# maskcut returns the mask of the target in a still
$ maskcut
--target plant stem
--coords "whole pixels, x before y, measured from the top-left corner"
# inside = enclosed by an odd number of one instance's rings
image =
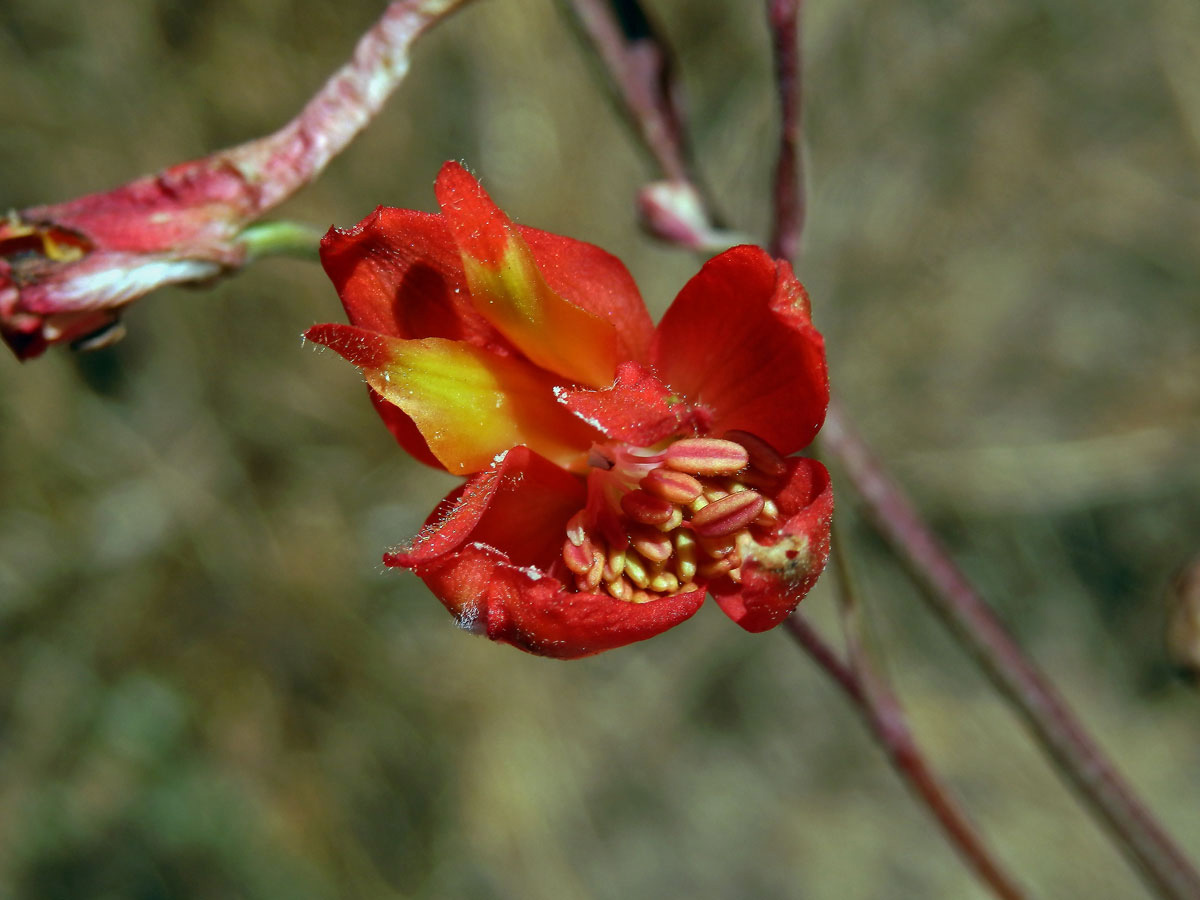
[[[796,611],[784,624],[794,638],[839,686],[856,707],[898,773],[935,817],[947,838],[971,867],[975,873],[997,896],[1006,900],[1019,900],[1026,895],[995,859],[972,824],[929,766],[916,744],[901,707],[894,696],[881,683],[869,684],[867,675],[844,663],[800,613]]]
[[[801,0],[767,0],[774,55],[776,77],[780,106],[780,148],[774,184],[775,211],[770,247],[773,256],[795,262],[799,258],[800,244],[806,216],[806,201],[802,146],[802,83]]]
[[[1068,780],[1155,890],[1163,897],[1191,900],[1200,897],[1200,878],[1185,856],[1086,731],[1046,676],[1026,657],[905,496],[848,421],[839,404],[832,403],[821,435],[822,447],[839,460],[845,474],[864,501],[866,514],[924,589],[933,608],[971,652],[992,681],[1024,719],[1061,774]]]
[[[1058,770],[1073,785],[1094,815],[1107,825],[1114,840],[1161,896],[1181,900],[1200,898],[1200,876],[1161,825],[1142,804],[1058,694],[1002,628],[983,599],[961,573],[911,505],[853,429],[840,406],[833,403],[823,430],[823,444],[841,463],[860,494],[874,525],[910,567],[935,609],[961,641],[969,647],[995,685],[1023,718]],[[775,187],[772,250],[793,260],[804,225],[803,179],[800,164],[800,59],[798,30],[799,0],[767,0],[783,114],[781,155]],[[672,96],[672,88],[649,90],[635,83],[636,70],[619,67],[622,38],[617,19],[604,0],[569,0],[572,6],[608,20],[612,27],[591,30],[587,34],[608,68],[610,80],[658,167],[675,179],[681,162],[686,182],[696,187],[700,182],[686,162],[681,135],[672,142],[646,140],[647,125],[641,96]],[[636,0],[624,0],[623,6],[637,6]]]
[[[323,231],[309,224],[283,220],[258,222],[243,230],[236,238],[236,242],[245,248],[247,261],[281,255],[316,260]]]
[[[260,189],[256,198],[258,215],[277,205],[310,181],[368,125],[409,71],[411,47],[424,32],[470,0],[393,0],[378,20],[361,36],[349,61],[333,74],[293,120],[275,133],[222,152],[220,156]]]

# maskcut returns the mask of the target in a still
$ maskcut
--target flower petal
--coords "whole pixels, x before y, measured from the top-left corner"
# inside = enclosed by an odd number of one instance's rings
[[[368,393],[373,406],[389,431],[404,450],[420,462],[438,469],[445,470],[444,466],[435,457],[414,421],[401,409],[383,398],[372,388],[368,387]]]
[[[788,479],[784,487],[774,499],[785,520],[775,533],[773,544],[761,544],[747,538],[738,542],[743,557],[740,586],[726,578],[709,586],[719,606],[730,618],[747,631],[760,632],[777,626],[792,612],[817,580],[828,559],[833,508],[833,495],[828,472],[820,462],[806,458],[788,459]]]
[[[410,568],[453,552],[469,541],[488,545],[521,564],[549,571],[559,559],[568,519],[587,502],[585,482],[525,446],[517,446],[497,458],[492,464],[449,495],[434,511],[409,548],[390,552],[384,559],[388,565]]]
[[[651,361],[665,382],[689,400],[712,411],[714,432],[736,429],[756,434],[785,456],[808,445],[823,422],[828,401],[828,382],[823,339],[811,323],[807,296],[786,262],[777,262],[759,248],[743,244],[713,258],[685,286],[659,324],[651,350]]]
[[[321,261],[341,300],[352,325],[403,339],[438,337],[460,340],[505,356],[514,352],[510,344],[476,311],[469,298],[459,252],[442,216],[416,211],[379,207],[359,224],[349,229],[331,229],[321,242]]]
[[[565,591],[560,581],[535,569],[516,567],[501,554],[482,544],[472,544],[432,563],[419,565],[415,570],[464,627],[535,654],[563,659],[584,657],[653,637],[690,618],[703,604],[703,589],[638,604],[618,600],[606,595]]]
[[[544,373],[518,358],[502,357],[462,342],[436,338],[402,340],[351,326],[328,324],[311,327],[306,336],[339,352],[343,357],[362,368],[369,387],[410,416],[435,457],[452,473],[466,474],[486,468],[497,454],[524,443],[565,467],[584,465],[583,455],[597,434],[562,408],[554,400],[555,383]]]
[[[616,379],[611,387],[601,390],[575,389],[568,388],[558,391],[558,400],[575,415],[613,439],[641,446],[650,446],[670,436],[694,430],[692,410],[686,401],[674,394],[651,372],[636,362],[624,362],[618,367]]]
[[[618,359],[646,361],[654,330],[653,322],[635,282],[624,264],[616,257],[592,244],[533,228],[518,225],[518,230],[528,245],[541,272],[550,288],[568,302],[612,323],[616,330]]]
[[[598,387],[611,383],[618,359],[616,330],[611,323],[563,299],[548,286],[525,239],[472,176],[461,165],[452,162],[443,166],[434,187],[444,218],[458,246],[466,278],[476,310],[501,332],[535,364],[574,381]]]
[[[562,571],[561,548],[567,521],[587,500],[583,482],[525,447],[516,447],[443,501],[409,549],[385,554],[386,565],[414,569],[462,626],[535,654],[561,658],[578,658],[649,638],[691,617],[703,602],[702,590],[641,604],[626,603],[608,596],[567,591],[551,571]]]

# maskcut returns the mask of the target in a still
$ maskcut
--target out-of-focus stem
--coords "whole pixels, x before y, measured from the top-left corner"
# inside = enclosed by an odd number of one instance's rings
[[[665,45],[654,34],[639,3],[603,0],[558,0],[567,18],[593,46],[605,68],[618,108],[641,137],[643,146],[649,152],[668,179],[678,182],[689,182],[689,168],[677,98]],[[619,19],[614,8],[620,6],[624,19]]]
[[[947,838],[977,875],[998,897],[1010,900],[1023,897],[1025,893],[1016,880],[999,862],[965,812],[925,759],[918,746],[898,697],[876,667],[865,645],[862,632],[863,620],[861,598],[846,550],[839,518],[835,518],[832,557],[836,572],[848,667],[861,686],[856,701],[862,714],[888,753],[894,766],[918,794],[936,818]]]
[[[995,895],[1006,900],[1020,900],[1025,894],[994,858],[975,828],[929,766],[916,743],[902,711],[894,696],[880,684],[869,685],[863,673],[843,662],[798,611],[786,620],[785,626],[800,645],[842,689],[853,702],[896,770],[935,817],[947,838]]]
[[[850,424],[838,403],[832,403],[821,435],[822,447],[840,461],[844,472],[862,498],[866,514],[924,588],[931,605],[976,658],[995,685],[1021,714],[1062,775],[1071,783],[1160,896],[1188,900],[1200,899],[1200,878],[1190,862],[1089,735],[1048,679],[1023,653],[914,508]]]
[[[794,261],[798,258],[806,211],[802,145],[802,81],[801,0],[767,0],[780,107],[780,150],[776,168],[774,194],[775,210],[770,246],[772,254],[780,258]]]
[[[873,524],[907,563],[937,611],[963,643],[970,648],[1002,695],[1019,711],[1059,771],[1076,788],[1090,810],[1107,825],[1114,839],[1161,896],[1180,900],[1200,898],[1200,878],[1185,855],[1139,800],[1051,685],[1008,636],[976,589],[966,580],[906,498],[851,427],[840,406],[832,404],[822,433],[825,448],[840,461],[860,494]],[[793,260],[804,222],[799,153],[801,133],[799,111],[800,86],[799,47],[799,0],[767,0],[784,121],[779,171],[784,173],[775,185],[774,251]],[[645,139],[649,129],[641,106],[633,100],[644,89],[630,82],[638,72],[620,67],[620,56],[613,51],[621,32],[590,31],[588,35],[608,68],[608,74],[645,144],[664,171],[678,181],[677,161],[684,163],[683,180],[696,187],[700,181],[686,164],[680,127],[675,146]],[[568,0],[574,6],[598,12],[617,22],[603,0]],[[636,6],[636,0],[621,0],[625,6]]]
[[[248,181],[259,185],[258,212],[273,208],[321,172],[377,114],[409,70],[411,45],[430,27],[470,0],[395,0],[360,39],[349,62],[339,69],[306,104],[300,114],[276,133],[231,149],[222,154]]]

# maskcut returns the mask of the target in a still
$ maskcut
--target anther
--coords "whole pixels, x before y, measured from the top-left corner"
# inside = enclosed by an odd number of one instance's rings
[[[678,511],[676,506],[669,501],[651,495],[641,490],[634,490],[626,493],[621,497],[620,504],[624,512],[633,520],[644,524],[658,526],[667,522],[673,518],[673,513]]]
[[[732,441],[710,438],[691,438],[676,441],[667,448],[665,454],[665,465],[671,469],[695,475],[706,476],[731,475],[748,465],[749,455],[745,447]]]
[[[574,574],[582,575],[588,572],[594,564],[596,552],[588,541],[578,546],[569,538],[564,541],[562,553],[563,559],[568,569]]]
[[[683,514],[681,509],[677,506],[672,508],[670,516],[665,522],[659,523],[656,527],[661,531],[665,533],[671,533],[683,523]]]
[[[624,572],[626,577],[640,588],[646,588],[649,583],[649,574],[640,557],[633,553],[627,553]]]
[[[632,586],[628,580],[624,578],[620,578],[606,584],[606,588],[609,594],[619,600],[628,601],[632,600],[633,590]]]
[[[761,527],[768,528],[778,524],[779,519],[779,512],[778,508],[774,502],[769,499],[765,501],[762,511],[753,523]]]
[[[733,560],[727,558],[723,558],[708,561],[701,563],[698,567],[698,573],[702,578],[710,580],[717,578],[729,572],[734,566]]]
[[[681,471],[659,467],[652,470],[641,480],[640,487],[652,495],[676,504],[688,504],[702,494],[703,485],[693,476]]]
[[[567,524],[566,532],[569,540],[574,546],[579,547],[583,545],[586,537],[585,518],[584,510],[581,510],[573,515]]]
[[[696,540],[687,531],[679,530],[674,533],[674,546],[675,570],[680,580],[685,582],[690,581],[694,578],[697,570],[697,551]]]
[[[690,523],[697,534],[703,537],[723,536],[732,534],[752,523],[761,512],[764,506],[764,498],[755,491],[745,491],[724,497],[711,503],[703,509],[693,515]]]
[[[594,590],[601,584],[605,563],[605,557],[599,551],[595,551],[595,560],[592,566],[583,578],[589,590]]]
[[[701,550],[708,556],[715,559],[725,557],[732,553],[736,546],[736,538],[733,534],[713,537],[701,537],[697,542]]]
[[[661,593],[672,593],[679,587],[679,580],[675,575],[669,572],[663,572],[654,576],[649,583],[649,589]]]
[[[747,450],[749,458],[749,465],[763,474],[777,478],[782,476],[786,473],[787,467],[786,460],[772,447],[765,441],[755,435],[744,431],[736,430],[727,432],[723,436],[725,440],[736,442]]]
[[[657,531],[636,531],[631,536],[631,541],[633,548],[651,563],[661,563],[668,559],[673,553],[673,545],[670,536]]]
[[[605,564],[603,576],[606,581],[614,581],[621,578],[625,566],[626,554],[624,550],[618,550],[610,549]]]

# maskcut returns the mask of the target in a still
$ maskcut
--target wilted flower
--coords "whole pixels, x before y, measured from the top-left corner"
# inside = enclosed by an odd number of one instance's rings
[[[139,179],[109,192],[89,195],[61,204],[31,208],[0,220],[0,334],[19,359],[35,357],[53,343],[91,341],[118,334],[121,307],[160,286],[207,280],[241,263],[247,250],[234,240],[241,228],[259,212],[254,203],[254,189],[236,169],[218,156],[173,167],[158,175]]]
[[[655,328],[628,272],[618,260],[593,245],[511,223],[464,168],[448,162],[435,184],[441,215],[381,207],[354,229],[330,231],[321,255],[353,325],[315,325],[307,334],[362,368],[378,411],[401,444],[418,459],[468,478],[437,507],[413,542],[384,556],[386,564],[416,571],[463,626],[535,653],[565,658],[580,657],[650,637],[691,617],[709,591],[729,617],[751,632],[778,625],[806,594],[827,560],[833,494],[821,463],[789,455],[808,445],[823,421],[829,393],[822,337],[811,324],[808,298],[789,265],[752,246],[737,246],[704,264]]]

